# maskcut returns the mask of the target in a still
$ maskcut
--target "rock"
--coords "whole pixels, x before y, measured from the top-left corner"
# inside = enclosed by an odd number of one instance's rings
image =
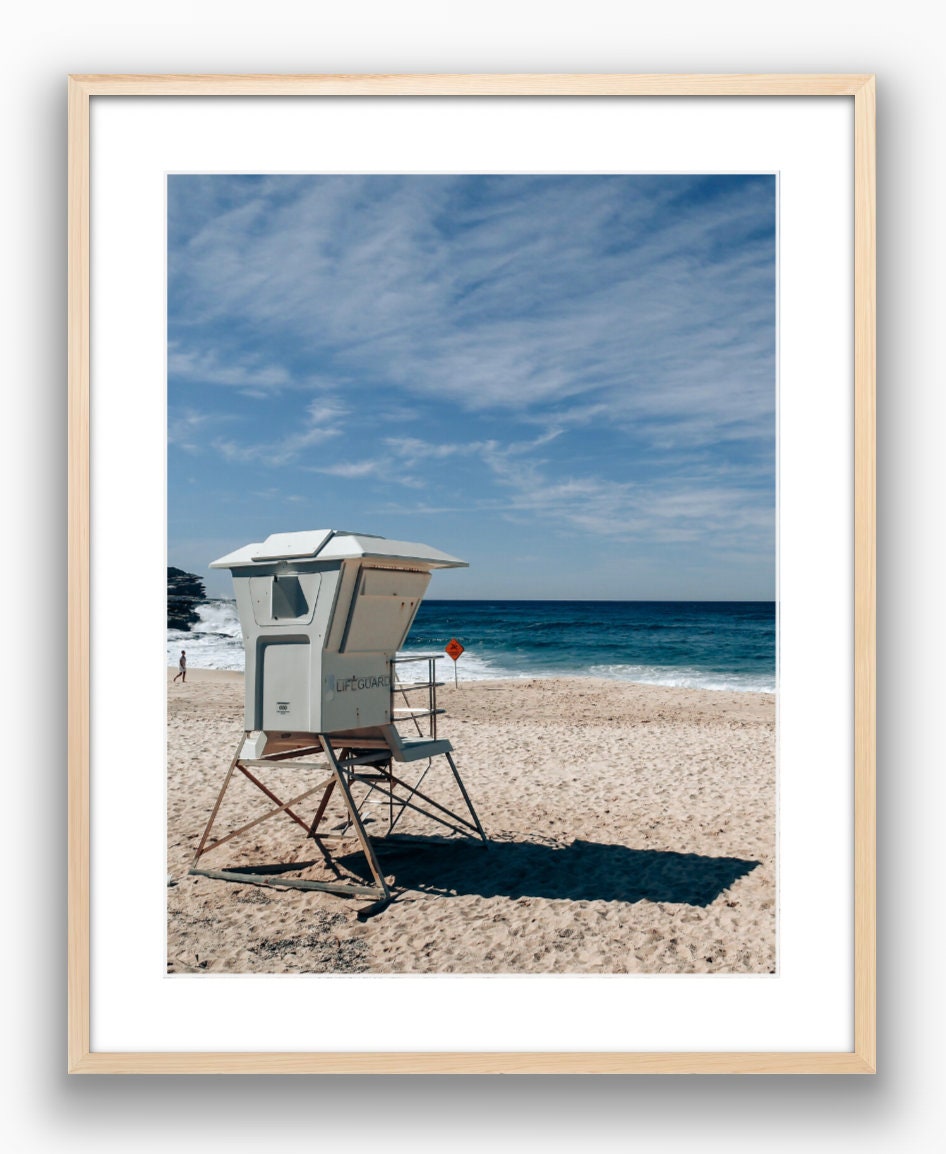
[[[206,593],[203,581],[195,575],[170,566],[167,569],[167,628],[189,631],[192,625],[199,620],[195,606],[206,599]]]

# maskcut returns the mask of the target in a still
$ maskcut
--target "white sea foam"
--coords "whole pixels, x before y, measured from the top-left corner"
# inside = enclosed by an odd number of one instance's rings
[[[492,660],[467,650],[460,657],[456,664],[444,653],[436,663],[436,675],[438,681],[452,683],[456,677],[456,681],[469,681],[520,678],[526,678],[537,674],[502,667]],[[422,662],[405,662],[398,665],[398,677],[405,682],[427,680],[427,665]],[[400,651],[399,656],[412,656],[416,652],[427,654],[435,651],[426,648],[416,651]]]
[[[188,667],[197,668],[243,671],[245,667],[243,637],[234,601],[213,600],[197,605],[196,610],[199,618],[190,631],[168,629],[166,646],[168,665],[176,667],[181,649],[186,650]]]
[[[587,673],[594,676],[637,683],[674,687],[736,692],[774,693],[776,689],[775,678],[733,672],[723,673],[692,667],[665,667],[650,665],[592,665]]]

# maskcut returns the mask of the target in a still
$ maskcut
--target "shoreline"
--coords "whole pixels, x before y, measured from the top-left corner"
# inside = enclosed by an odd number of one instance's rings
[[[728,695],[763,699],[767,703],[774,704],[777,694],[771,691],[747,689],[724,689],[696,688],[656,684],[651,682],[640,682],[588,674],[540,674],[515,677],[480,678],[460,680],[460,690],[455,690],[453,681],[445,675],[442,686],[438,687],[438,694],[444,689],[462,693],[465,687],[480,686],[492,686],[500,688],[512,688],[532,683],[587,683],[596,687],[613,686],[626,687],[638,690],[685,694],[708,694],[715,698]],[[239,670],[225,670],[189,667],[187,671],[188,682],[244,682],[245,673]],[[178,671],[176,666],[167,665],[169,681]]]
[[[215,681],[230,682],[237,681],[242,682],[246,679],[243,671],[231,670],[206,669],[197,667],[193,668],[187,667],[187,681],[202,682],[210,682]],[[170,665],[166,668],[170,678],[177,674],[179,668]]]

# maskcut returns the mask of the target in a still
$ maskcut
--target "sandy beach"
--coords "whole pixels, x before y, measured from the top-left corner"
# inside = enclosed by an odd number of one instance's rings
[[[183,686],[168,670],[168,973],[773,973],[776,965],[775,699],[773,695],[674,689],[587,678],[468,682],[440,689],[440,734],[453,742],[456,762],[491,844],[400,846],[380,859],[396,899],[382,912],[360,920],[364,901],[318,892],[238,884],[187,875],[192,857],[244,726],[242,674],[191,669]],[[301,827],[279,814],[201,860],[208,868],[297,860],[312,849]],[[228,792],[215,834],[243,825],[271,804],[243,781]],[[459,801],[445,762],[426,782],[452,803]],[[285,769],[267,779],[281,799],[303,790]],[[397,831],[436,838],[439,829],[410,814]],[[369,829],[381,830],[382,814]]]

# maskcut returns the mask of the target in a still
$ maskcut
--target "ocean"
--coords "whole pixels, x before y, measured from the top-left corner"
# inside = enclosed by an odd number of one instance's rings
[[[557,676],[590,676],[659,685],[748,692],[775,692],[776,683],[776,627],[775,602],[451,601],[424,600],[404,647],[404,653],[439,652],[455,636],[465,648],[456,668],[460,680]],[[185,648],[190,667],[241,670],[245,667],[242,636],[233,600],[209,600],[196,607],[201,620],[190,631],[167,631],[168,664],[176,666],[180,648]],[[453,661],[446,657],[437,665],[440,680],[453,679]]]

